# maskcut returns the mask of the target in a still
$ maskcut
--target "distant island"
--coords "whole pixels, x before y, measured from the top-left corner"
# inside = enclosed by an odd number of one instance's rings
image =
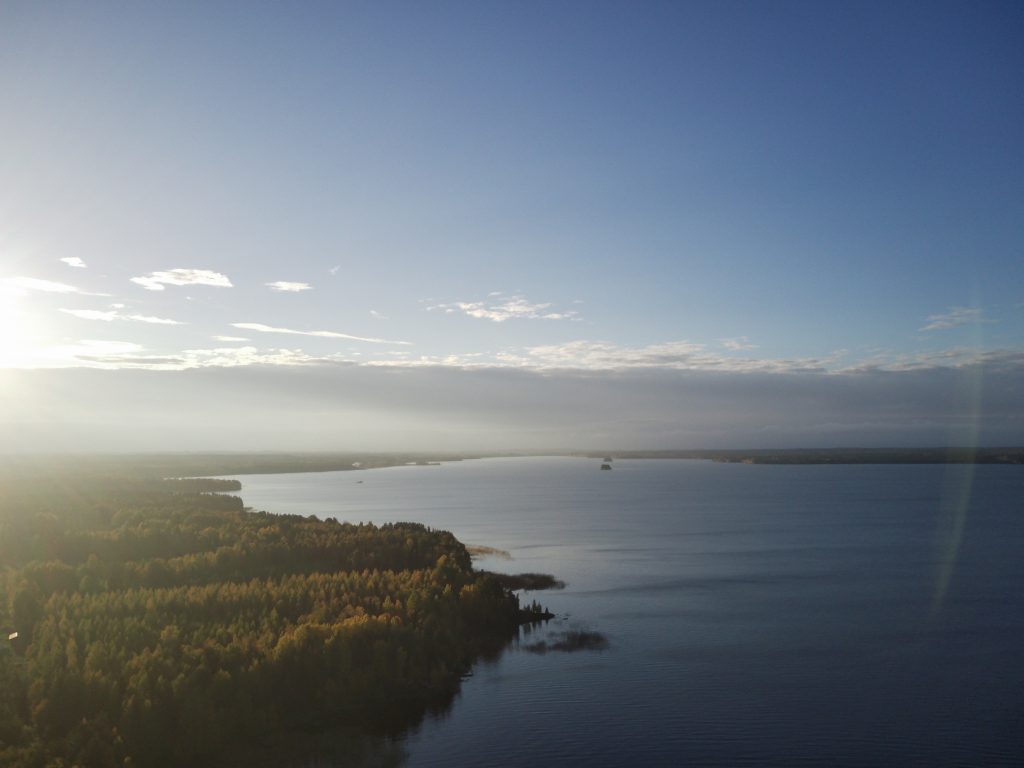
[[[414,523],[371,525],[247,511],[237,496],[238,480],[161,477],[200,467],[192,456],[175,463],[149,457],[123,458],[120,474],[110,462],[35,461],[33,471],[0,469],[0,765],[10,768],[77,765],[92,768],[251,765],[255,759],[317,743],[314,734],[347,728],[345,739],[408,728],[430,710],[448,705],[477,657],[496,653],[515,636],[519,625],[552,617],[537,601],[523,607],[513,590],[558,587],[555,578],[541,574],[510,576],[474,571],[468,549],[451,534]],[[261,459],[223,458],[220,467],[269,466]]]

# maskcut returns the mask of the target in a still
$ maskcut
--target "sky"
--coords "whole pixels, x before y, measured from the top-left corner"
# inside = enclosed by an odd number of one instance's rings
[[[1024,9],[1019,3],[683,2],[56,3],[11,1],[0,4],[0,450],[327,450],[797,447],[1024,443]]]

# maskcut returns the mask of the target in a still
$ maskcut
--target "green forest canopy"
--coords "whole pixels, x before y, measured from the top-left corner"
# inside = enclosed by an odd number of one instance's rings
[[[518,599],[497,577],[474,572],[467,550],[450,533],[407,522],[378,526],[246,511],[238,497],[208,492],[239,490],[237,480],[165,480],[134,472],[49,466],[43,463],[0,475],[0,765],[16,768],[215,765],[240,744],[271,746],[281,734],[347,726],[376,729],[405,726],[450,699],[475,655],[508,640],[520,622],[536,616],[519,610]]]

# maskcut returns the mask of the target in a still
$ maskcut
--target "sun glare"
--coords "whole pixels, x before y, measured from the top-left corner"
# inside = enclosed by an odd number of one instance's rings
[[[29,320],[17,305],[13,292],[6,291],[0,294],[0,368],[22,367],[26,366],[31,355],[31,330]]]

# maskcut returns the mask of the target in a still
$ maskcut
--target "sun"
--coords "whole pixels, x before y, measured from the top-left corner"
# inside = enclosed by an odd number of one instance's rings
[[[0,368],[27,367],[32,356],[32,332],[31,321],[24,311],[18,306],[17,296],[11,291],[0,288]]]

